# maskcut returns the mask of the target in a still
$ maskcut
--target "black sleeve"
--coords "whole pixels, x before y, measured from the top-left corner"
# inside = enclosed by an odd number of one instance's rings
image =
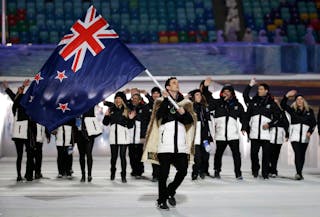
[[[287,99],[286,95],[284,95],[283,99],[282,99],[280,104],[282,109],[286,111],[292,116],[294,112],[292,108],[288,105],[287,106],[288,97]]]
[[[145,138],[146,133],[148,126],[150,117],[149,119],[149,114],[148,107],[147,105],[143,107],[143,117],[141,123],[141,138]]]
[[[152,97],[148,92],[145,96],[147,98],[149,102],[149,103],[154,101]]]
[[[161,103],[159,108],[156,114],[156,117],[158,120],[162,118],[166,115],[168,106],[169,105],[169,101],[168,98],[164,98],[164,99]]]
[[[289,122],[286,115],[284,111],[283,110],[281,115],[282,115],[283,124],[284,122],[285,136],[287,138],[289,138]]]
[[[13,103],[12,109],[14,116],[17,110],[20,106],[20,102],[23,96],[23,94],[18,94],[20,95],[16,95],[16,97]]]
[[[213,93],[209,91],[208,86],[203,86],[203,91],[202,93],[205,98],[206,98],[208,105],[209,110],[215,110],[216,107],[219,101],[218,99],[213,98],[212,94]]]
[[[178,121],[186,125],[186,124],[190,124],[193,123],[193,119],[191,114],[189,112],[185,111],[186,112],[182,115],[181,115],[177,112],[176,114],[178,118]]]
[[[318,132],[320,136],[320,107],[319,110],[317,119],[318,127]]]
[[[310,109],[310,117],[309,128],[308,132],[312,134],[314,130],[317,123],[316,122],[315,116],[313,111],[314,110]]]
[[[248,84],[244,90],[243,95],[244,100],[247,106],[251,101],[249,94],[252,88],[253,87],[249,85]]]
[[[240,117],[240,122],[242,125],[241,131],[243,131],[243,130],[248,132],[248,121],[247,114],[244,110],[243,106],[239,103]]]
[[[16,96],[16,95],[10,88],[6,88],[5,91],[9,96],[12,101],[14,101],[14,100]]]
[[[133,128],[135,120],[136,119],[133,119],[127,118],[127,127],[130,128],[128,129]]]
[[[109,116],[105,115],[103,120],[103,124],[107,126],[110,124],[110,114]]]
[[[280,116],[281,111],[277,104],[274,102],[271,104],[272,108],[272,119],[268,124],[270,128],[272,127],[276,127],[279,122]]]
[[[104,105],[110,107],[108,108],[112,108],[116,105],[113,103],[108,101],[104,101],[103,103]]]

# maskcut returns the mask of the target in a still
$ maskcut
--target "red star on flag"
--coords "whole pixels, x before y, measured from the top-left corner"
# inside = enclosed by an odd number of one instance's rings
[[[67,111],[70,111],[72,109],[68,108],[68,103],[64,103],[63,105],[63,103],[59,103],[59,106],[55,109],[61,110],[64,114],[66,110]]]
[[[59,71],[57,71],[57,77],[56,75],[55,79],[59,79],[61,83],[63,80],[63,79],[68,78],[65,74],[65,70],[61,72]]]
[[[41,79],[42,80],[45,78],[41,77],[41,72],[40,72],[36,74],[34,78],[34,80],[35,80],[38,85]]]

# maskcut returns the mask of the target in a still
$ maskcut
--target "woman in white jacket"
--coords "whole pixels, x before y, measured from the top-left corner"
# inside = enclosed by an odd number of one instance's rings
[[[103,124],[107,126],[110,125],[109,137],[109,141],[111,150],[111,174],[110,179],[113,180],[115,179],[116,163],[118,156],[119,148],[120,150],[120,154],[122,171],[121,174],[122,182],[125,183],[127,182],[126,177],[126,168],[127,164],[126,159],[126,152],[128,145],[129,141],[128,128],[132,128],[133,124],[133,121],[129,121],[135,117],[135,112],[129,112],[126,103],[126,95],[122,92],[117,92],[114,100],[114,104],[107,102],[109,108],[105,114],[105,116],[103,120]]]
[[[297,95],[297,90],[290,90],[284,97],[281,102],[281,106],[284,110],[288,112],[291,118],[289,134],[289,139],[292,145],[295,155],[295,164],[297,173],[295,176],[295,180],[303,180],[302,172],[305,160],[305,155],[308,145],[310,137],[314,130],[316,125],[316,121],[315,116],[313,110],[309,106],[307,102],[302,95]],[[295,100],[291,106],[287,105],[287,100],[291,97],[295,97]]]
[[[73,157],[72,155],[73,151],[72,126],[68,125],[63,125],[58,128],[53,133],[55,136],[55,140],[58,154],[57,156],[58,176],[57,178],[61,178],[66,175],[68,179],[72,179],[71,173],[72,169],[72,165]]]

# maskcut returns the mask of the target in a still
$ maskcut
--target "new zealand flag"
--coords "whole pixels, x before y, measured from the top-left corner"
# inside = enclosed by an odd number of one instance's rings
[[[32,83],[23,98],[21,104],[25,109],[27,114],[35,121],[45,126],[50,131],[70,120],[82,114],[123,86],[146,69],[124,44],[120,40],[118,35],[115,31],[111,29],[107,21],[100,15],[98,15],[95,8],[91,5],[86,14],[84,20],[77,20],[75,24],[71,27],[71,32],[64,36],[53,53],[46,62],[38,74],[36,74]]]

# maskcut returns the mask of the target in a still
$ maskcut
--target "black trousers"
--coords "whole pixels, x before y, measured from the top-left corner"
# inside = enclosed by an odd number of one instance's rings
[[[184,179],[187,174],[188,164],[188,155],[183,153],[159,153],[158,156],[159,161],[160,165],[160,172],[158,186],[159,194],[158,203],[162,203],[166,201],[168,197],[169,196],[174,196],[176,193],[177,188],[180,186]],[[170,166],[171,164],[176,168],[177,172],[173,181],[167,186],[167,181],[169,174],[170,170]]]
[[[111,173],[115,173],[116,171],[116,164],[119,152],[120,152],[121,166],[122,170],[121,173],[122,177],[125,177],[126,175],[126,168],[127,164],[126,157],[127,145],[118,145],[112,144],[110,145],[111,151]]]
[[[295,157],[295,162],[296,170],[297,174],[302,175],[302,172],[305,161],[305,156],[308,145],[308,143],[291,142],[294,151]]]
[[[271,142],[271,148],[270,165],[270,173],[278,175],[278,173],[277,166],[280,153],[282,144],[272,144]]]
[[[242,175],[241,170],[241,155],[239,147],[239,140],[234,140],[230,141],[216,141],[217,148],[216,151],[214,159],[214,170],[218,172],[221,172],[223,154],[227,146],[229,145],[230,149],[231,149],[234,163],[234,168],[235,176],[238,177]]]
[[[27,159],[26,173],[25,177],[28,179],[32,179],[33,177],[33,172],[35,172],[35,175],[39,175],[41,174],[42,158],[42,148],[43,144],[41,143],[36,142],[35,145],[30,145],[30,143],[28,142],[26,143]]]
[[[93,160],[92,153],[94,142],[94,138],[90,137],[86,137],[81,133],[79,133],[77,147],[78,145],[79,155],[79,159],[82,175],[83,176],[85,176],[85,158],[87,158],[87,162],[88,176],[91,176],[92,174],[92,170]]]
[[[21,168],[23,156],[24,146],[26,145],[27,141],[27,140],[20,139],[16,139],[15,141],[14,139],[17,155],[16,164],[17,176],[21,176]]]
[[[144,166],[143,162],[141,162],[142,157],[143,153],[143,144],[129,144],[129,155],[130,163],[132,170],[132,175],[139,176],[140,176],[143,174],[144,170]]]
[[[158,164],[152,164],[152,177],[158,179],[159,179],[160,167]]]
[[[194,162],[195,160],[193,167],[192,175],[194,176],[198,176],[200,174],[207,173],[208,171],[208,163],[210,155],[205,149],[203,145],[195,145],[195,151]]]
[[[57,159],[58,173],[61,175],[67,175],[67,176],[71,175],[72,159],[73,161],[72,154],[68,154],[68,146],[57,146],[58,156],[57,154]]]
[[[261,146],[262,148],[262,175],[264,178],[268,177],[269,171],[270,154],[271,150],[270,146],[271,146],[269,141],[267,140],[262,140],[252,139],[251,142],[251,150],[252,174],[255,176],[257,176],[259,172],[260,167],[259,160],[259,152]]]

